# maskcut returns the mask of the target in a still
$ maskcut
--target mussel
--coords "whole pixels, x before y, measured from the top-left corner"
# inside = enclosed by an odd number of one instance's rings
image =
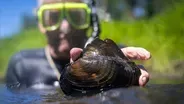
[[[79,58],[72,63],[68,64],[64,69],[64,71],[61,75],[60,80],[60,86],[64,93],[68,95],[73,95],[71,94],[79,92],[83,93],[98,92],[111,89],[113,88],[126,87],[137,85],[138,85],[138,80],[141,73],[139,69],[136,64],[126,57],[120,49],[113,40],[109,39],[105,39],[104,41],[98,38],[94,40],[84,48],[83,52]]]

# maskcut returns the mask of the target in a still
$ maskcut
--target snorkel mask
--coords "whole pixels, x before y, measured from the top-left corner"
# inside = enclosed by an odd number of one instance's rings
[[[84,3],[66,2],[48,4],[44,4],[38,9],[37,14],[39,22],[40,22],[47,31],[53,31],[59,28],[60,24],[63,19],[66,19],[71,25],[73,27],[77,29],[83,29],[91,27],[92,28],[92,32],[91,36],[86,43],[85,47],[88,43],[89,43],[95,38],[99,36],[100,32],[100,27],[98,17],[96,11],[96,5],[95,0],[84,0]]]

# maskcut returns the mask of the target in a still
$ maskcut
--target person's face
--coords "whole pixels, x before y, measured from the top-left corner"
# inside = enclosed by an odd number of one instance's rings
[[[64,18],[60,21],[59,26],[57,29],[50,31],[49,31],[43,27],[43,24],[39,24],[39,29],[40,27],[41,32],[47,36],[48,43],[52,48],[57,56],[57,57],[62,58],[69,58],[69,53],[71,49],[71,48],[76,47],[83,48],[87,38],[86,32],[87,30],[87,28],[83,29],[78,29],[70,24],[68,20]],[[43,4],[56,3],[61,3],[63,0],[43,0]],[[78,1],[79,3],[79,0],[64,0],[66,2]],[[55,21],[46,21],[47,24],[51,24]],[[53,14],[58,11],[52,11]],[[49,15],[52,16],[54,15]],[[48,18],[50,18],[49,16]]]

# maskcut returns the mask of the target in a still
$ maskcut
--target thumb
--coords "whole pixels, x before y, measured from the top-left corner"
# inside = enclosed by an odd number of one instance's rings
[[[80,48],[72,48],[70,51],[70,62],[73,62],[74,61],[79,57],[83,50]]]
[[[144,86],[148,83],[150,75],[149,74],[146,70],[142,65],[138,65],[139,69],[140,67],[141,74],[139,78],[139,86]]]

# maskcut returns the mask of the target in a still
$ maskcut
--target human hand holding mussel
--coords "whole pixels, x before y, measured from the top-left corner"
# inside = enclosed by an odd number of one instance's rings
[[[84,48],[84,50],[80,48],[74,48],[70,51],[71,59],[71,64],[70,64],[65,68],[65,72],[61,75],[60,82],[61,87],[64,92],[69,94],[74,92],[77,91],[86,91],[90,90],[94,92],[94,90],[102,89],[104,90],[108,90],[112,88],[125,87],[134,86],[136,85],[143,86],[148,82],[149,78],[149,74],[145,71],[143,67],[141,68],[140,68],[133,62],[130,59],[146,60],[150,58],[150,53],[146,50],[144,48],[134,47],[128,47],[120,49],[112,40],[108,39],[106,39],[103,41],[98,38],[91,42],[93,43],[88,44],[86,48]]]

